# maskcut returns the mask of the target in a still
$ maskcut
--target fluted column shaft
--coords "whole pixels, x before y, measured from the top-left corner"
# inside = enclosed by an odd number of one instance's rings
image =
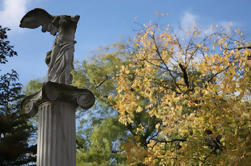
[[[38,118],[39,116],[38,125],[38,137],[37,160],[37,166],[76,166],[76,143],[75,120],[75,111],[76,107],[72,104],[66,102],[58,101],[48,101],[39,105],[38,110]]]
[[[39,119],[38,122],[38,129],[37,166],[76,166],[76,142],[75,119],[75,113],[76,107],[80,106],[81,108],[86,110],[93,106],[95,98],[92,92],[87,89],[82,89],[74,87],[69,85],[61,84],[53,82],[45,82],[40,90],[24,98],[21,104],[21,109],[29,115],[32,116],[38,114]]]

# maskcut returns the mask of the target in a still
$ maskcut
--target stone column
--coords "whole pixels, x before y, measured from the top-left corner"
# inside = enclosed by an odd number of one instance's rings
[[[75,116],[75,109],[79,106],[85,109],[89,108],[93,105],[95,100],[93,94],[89,90],[76,88],[71,86],[57,83],[48,82],[43,85],[41,90],[34,94],[25,98],[22,103],[22,109],[26,111],[27,114],[33,115],[38,114],[38,129],[37,152],[37,166],[76,166],[76,139]]]
[[[75,107],[74,105],[58,101],[54,102],[48,102],[43,103],[39,105],[38,110],[38,140],[37,157],[38,155],[37,162],[37,166],[76,166],[76,142],[75,119]]]

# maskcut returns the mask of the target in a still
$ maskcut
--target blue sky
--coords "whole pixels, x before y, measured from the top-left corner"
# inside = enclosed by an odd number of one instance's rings
[[[217,24],[224,26],[226,29],[239,28],[244,32],[248,41],[251,41],[251,9],[251,0],[160,0],[0,0],[0,25],[9,27],[13,30],[9,34],[9,39],[14,48],[18,53],[18,57],[11,58],[6,65],[1,65],[1,70],[8,71],[12,68],[16,70],[20,76],[20,81],[25,85],[30,80],[40,78],[46,76],[47,68],[44,59],[47,51],[51,49],[54,37],[47,33],[42,33],[40,28],[35,30],[18,28],[19,22],[22,16],[27,12],[35,8],[43,8],[53,15],[58,15],[63,14],[74,15],[78,14],[81,15],[76,34],[77,43],[75,46],[75,60],[81,61],[89,58],[98,47],[108,45],[118,41],[126,41],[127,38],[135,34],[135,25],[131,24],[136,16],[139,23],[147,23],[151,20],[154,22],[159,22],[163,24],[169,24],[186,28],[194,24],[204,28]],[[169,13],[169,16],[160,19],[155,13],[156,11],[160,13]]]

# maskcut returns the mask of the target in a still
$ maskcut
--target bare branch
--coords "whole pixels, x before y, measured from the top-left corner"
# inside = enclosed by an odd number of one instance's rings
[[[99,88],[104,82],[108,80],[108,76],[106,74],[105,78],[106,77],[105,79],[100,82],[100,83],[95,86],[95,88]]]
[[[216,73],[212,76],[211,77],[208,81],[207,79],[207,82],[211,82],[215,77],[225,71],[227,71],[230,66],[227,66],[226,68],[221,71]]]
[[[186,69],[185,65],[184,67],[181,63],[179,63],[179,67],[180,67],[183,74],[183,78],[185,83],[187,87],[188,88],[189,88],[189,84],[188,75]]]
[[[166,69],[169,73],[172,78],[174,83],[177,88],[181,91],[181,90],[177,83],[176,84],[176,80],[172,73],[172,71],[170,70],[165,62],[162,57],[157,44],[154,34],[151,36],[154,42],[154,44],[156,47],[156,52],[161,61],[164,65]]]

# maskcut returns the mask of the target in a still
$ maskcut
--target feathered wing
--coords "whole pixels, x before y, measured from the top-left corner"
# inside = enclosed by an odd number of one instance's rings
[[[40,26],[42,26],[42,32],[46,32],[46,31],[51,33],[52,35],[56,35],[56,34],[58,31],[58,29],[56,21],[58,20],[57,17],[58,16],[53,16],[51,15],[46,11],[43,9],[37,8],[30,11],[26,14],[23,17],[20,22],[20,27],[24,28],[28,28],[32,29],[37,28]]]

